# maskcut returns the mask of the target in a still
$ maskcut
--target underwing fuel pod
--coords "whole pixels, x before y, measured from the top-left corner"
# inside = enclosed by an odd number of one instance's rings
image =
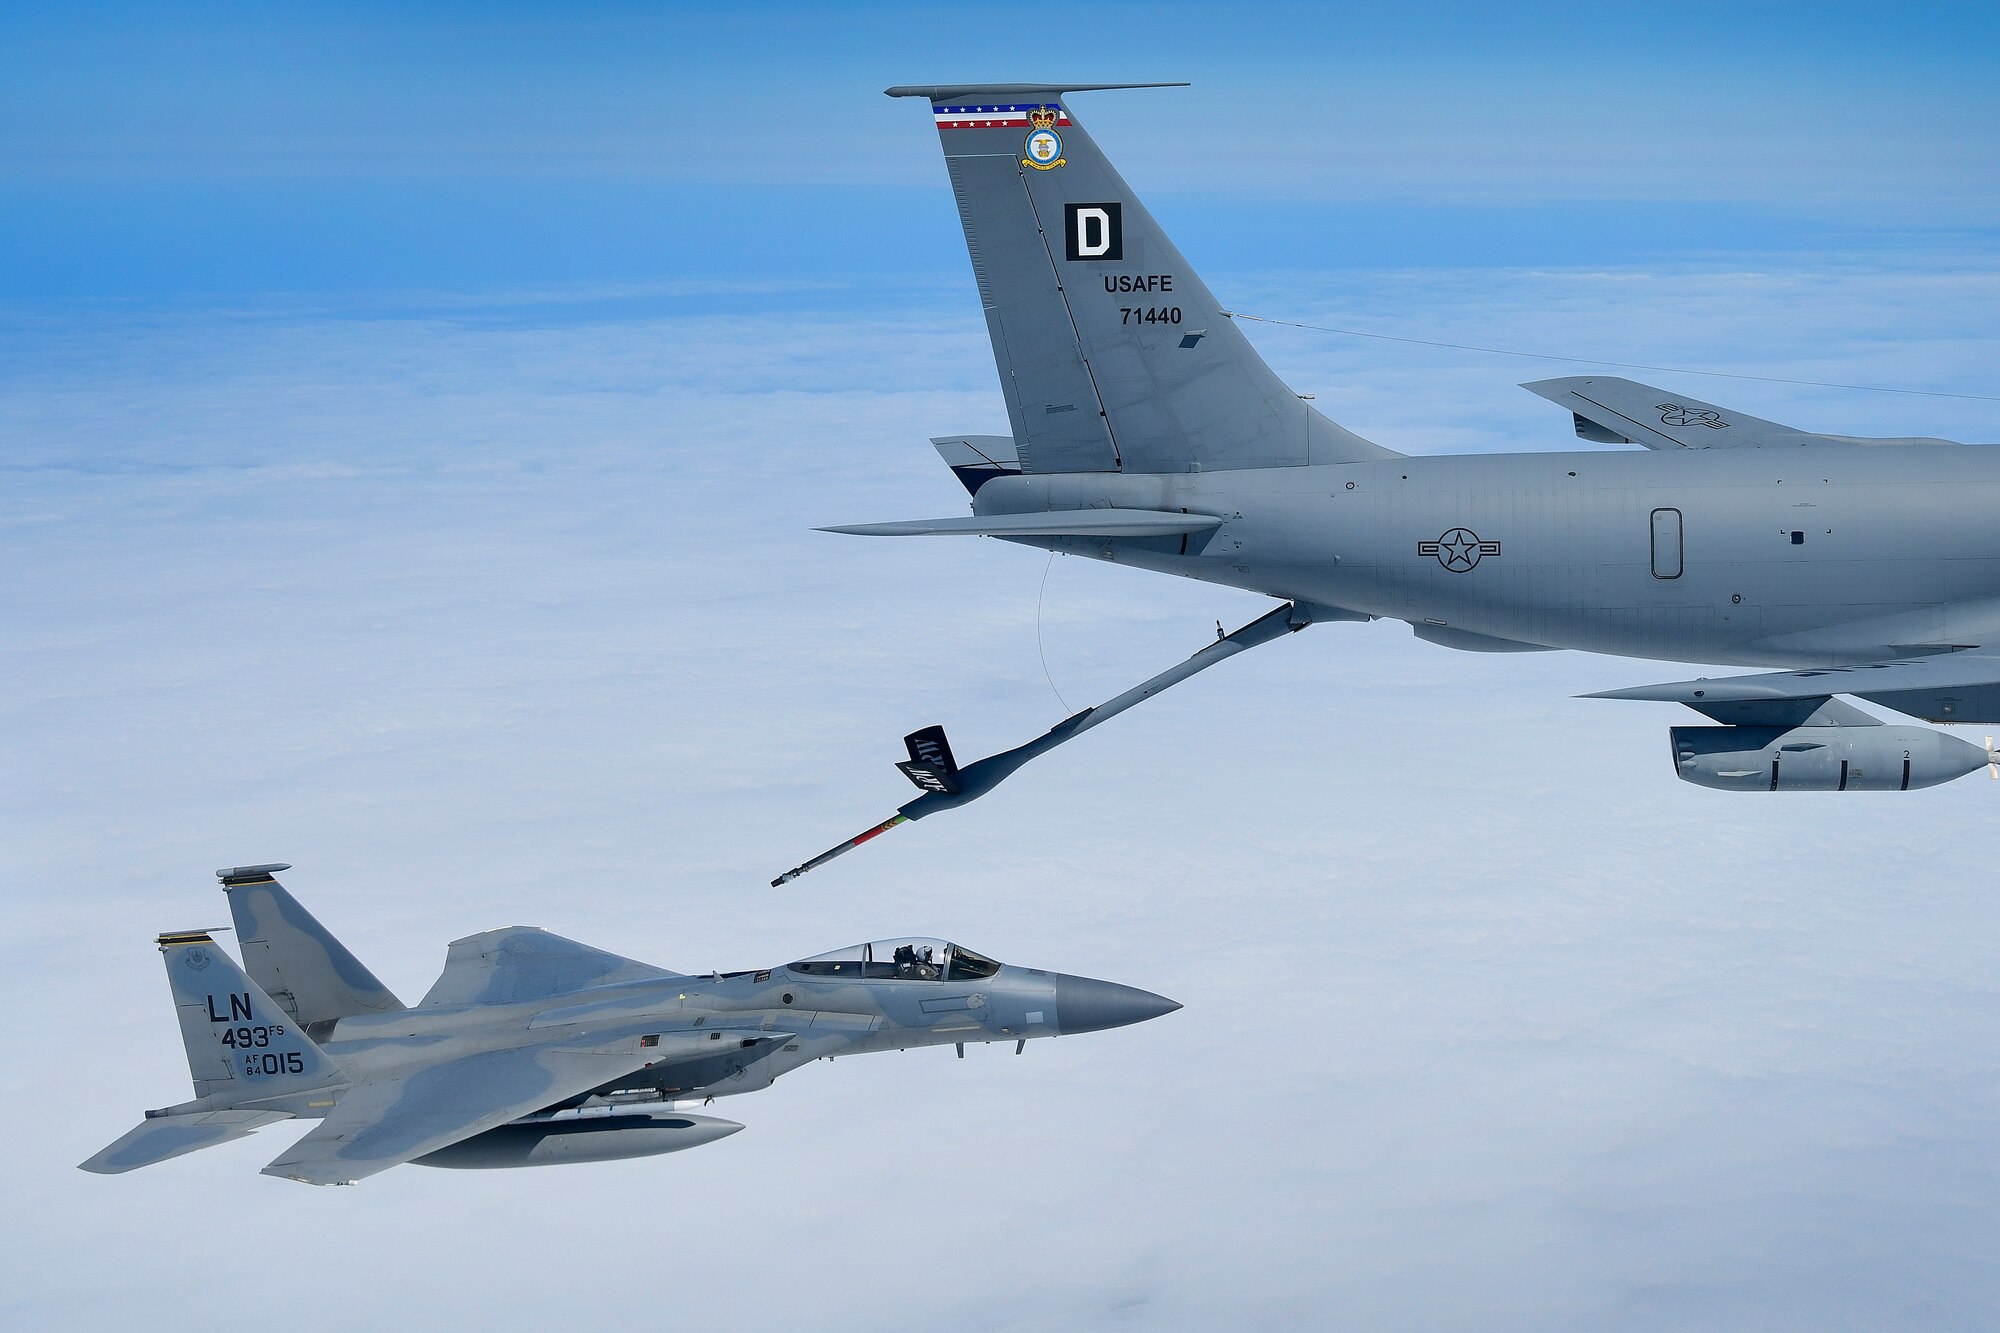
[[[693,975],[668,971],[527,926],[493,930],[452,942],[443,972],[419,1005],[408,1008],[276,881],[282,863],[220,870],[242,954],[240,966],[205,929],[158,936],[194,1086],[193,1100],[159,1110],[81,1165],[83,1170],[114,1175],[233,1140],[288,1118],[318,1122],[263,1172],[311,1184],[349,1184],[403,1163],[451,1168],[505,1168],[612,1161],[682,1151],[735,1134],[742,1124],[684,1110],[680,1104],[751,1092],[816,1059],[927,1046],[1014,1042],[1098,1031],[1158,1018],[1181,1006],[1152,992],[1090,978],[1008,965],[946,940],[914,937],[865,944],[774,967]]]
[[[1990,775],[2000,776],[1991,737],[1983,747],[1929,728],[1884,723],[1838,700],[1829,699],[1809,709],[1797,704],[1723,703],[1701,708],[1731,725],[1671,728],[1670,735],[1676,773],[1682,780],[1721,791],[1905,791],[1935,786],[1986,768]]]

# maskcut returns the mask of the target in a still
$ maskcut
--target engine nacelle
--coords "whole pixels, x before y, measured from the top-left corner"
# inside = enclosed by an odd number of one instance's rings
[[[1883,725],[1879,726],[1751,726],[1675,727],[1670,732],[1677,777],[1698,785],[1729,791],[1896,791],[1930,787],[1965,776],[1990,762],[1985,748],[1941,732],[1915,726]]]
[[[669,1153],[703,1145],[737,1132],[744,1125],[724,1119],[671,1112],[628,1112],[603,1115],[564,1116],[518,1121],[492,1129],[413,1160],[418,1165],[459,1169],[491,1169],[611,1161]]]

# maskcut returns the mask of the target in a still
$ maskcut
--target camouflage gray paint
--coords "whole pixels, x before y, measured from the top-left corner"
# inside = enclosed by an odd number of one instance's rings
[[[692,976],[625,959],[528,926],[491,931],[453,942],[443,973],[419,1006],[407,1009],[278,884],[273,864],[221,872],[239,932],[256,941],[242,969],[202,931],[159,938],[198,1094],[192,1102],[147,1113],[146,1121],[81,1165],[94,1173],[119,1173],[233,1139],[287,1117],[321,1123],[265,1168],[266,1173],[317,1184],[349,1183],[403,1162],[452,1167],[505,1167],[623,1159],[696,1147],[742,1128],[734,1122],[682,1112],[673,1103],[753,1092],[815,1059],[934,1045],[1026,1040],[1100,1030],[1155,1018],[1180,1006],[1157,995],[1109,982],[1002,964],[938,939],[882,941],[767,969]]]

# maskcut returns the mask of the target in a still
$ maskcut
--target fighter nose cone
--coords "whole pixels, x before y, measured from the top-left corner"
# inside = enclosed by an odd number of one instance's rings
[[[1142,1022],[1182,1008],[1179,1003],[1145,990],[1085,977],[1058,974],[1055,983],[1056,1026],[1060,1034],[1065,1035],[1096,1031]]]

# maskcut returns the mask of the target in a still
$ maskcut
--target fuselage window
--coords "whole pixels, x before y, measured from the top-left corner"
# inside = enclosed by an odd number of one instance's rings
[[[1677,579],[1683,573],[1682,516],[1680,509],[1660,508],[1651,512],[1651,561],[1653,577],[1657,579]]]

